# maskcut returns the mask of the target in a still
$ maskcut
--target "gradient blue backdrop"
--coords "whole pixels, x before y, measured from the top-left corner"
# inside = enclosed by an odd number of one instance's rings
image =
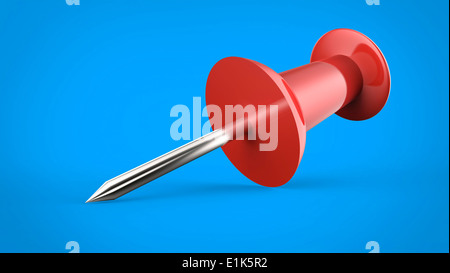
[[[65,0],[45,1],[1,1],[0,15],[0,252],[66,252],[65,242],[78,241],[81,252],[364,252],[366,243],[373,240],[380,244],[381,252],[449,252],[449,68],[448,1],[381,1],[381,6],[368,6],[364,0],[344,1],[242,1],[169,1],[81,0],[80,6],[67,6]],[[222,152],[218,150],[114,202],[87,204],[83,203],[104,181],[182,144],[171,139],[169,129],[174,119],[168,115],[174,104],[192,105],[192,96],[203,96],[205,84],[210,68],[223,57],[238,56],[256,60],[280,72],[307,63],[312,49],[318,38],[329,30],[342,27],[352,28],[362,32],[374,40],[384,53],[392,74],[391,96],[385,108],[374,118],[361,122],[353,122],[333,116],[308,132],[306,150],[299,169],[291,182],[279,188],[264,188],[248,180],[235,169]]]

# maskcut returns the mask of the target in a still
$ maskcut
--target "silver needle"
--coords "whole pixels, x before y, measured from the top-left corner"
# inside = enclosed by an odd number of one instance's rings
[[[152,181],[161,176],[193,160],[224,145],[231,140],[230,135],[220,128],[204,136],[190,142],[180,147],[135,168],[109,180],[104,183],[86,202],[91,202],[113,200],[147,183]]]

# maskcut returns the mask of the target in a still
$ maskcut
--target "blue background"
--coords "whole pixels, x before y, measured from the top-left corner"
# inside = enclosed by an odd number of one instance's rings
[[[69,6],[63,1],[1,1],[0,15],[0,252],[66,252],[66,241],[78,241],[81,252],[369,252],[364,248],[368,241],[378,241],[381,252],[449,252],[449,68],[448,1],[381,1],[381,6],[368,6],[364,0],[346,1],[323,0],[317,1],[169,1],[81,0],[80,6]],[[266,188],[249,181],[234,168],[220,149],[115,201],[85,204],[85,200],[106,180],[186,142],[171,140],[169,129],[175,119],[169,116],[170,108],[176,104],[192,105],[192,96],[204,96],[205,82],[211,67],[224,56],[239,56],[256,60],[279,72],[308,63],[311,51],[318,38],[329,30],[342,27],[353,28],[369,36],[382,50],[389,64],[392,78],[391,96],[386,106],[375,118],[355,123],[334,115],[307,133],[306,150],[298,171],[290,183],[278,188]]]

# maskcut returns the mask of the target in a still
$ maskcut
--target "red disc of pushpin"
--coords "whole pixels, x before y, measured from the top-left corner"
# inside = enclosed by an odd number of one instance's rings
[[[275,150],[262,152],[259,145],[265,142],[258,139],[253,140],[232,141],[221,147],[226,155],[238,170],[254,182],[267,186],[279,186],[287,182],[294,174],[299,164],[304,149],[306,136],[306,128],[299,105],[294,101],[289,93],[289,87],[280,75],[266,66],[254,61],[242,58],[229,57],[219,61],[212,69],[208,77],[205,96],[207,105],[218,105],[225,114],[225,106],[245,105],[278,105],[278,144]],[[226,122],[223,116],[223,124]]]
[[[231,57],[220,60],[211,70],[206,84],[206,102],[211,116],[211,105],[217,105],[225,114],[227,106],[278,105],[278,137],[276,150],[262,152],[260,144],[266,142],[259,139],[251,140],[232,141],[221,147],[226,155],[236,168],[253,181],[261,185],[273,187],[282,185],[289,181],[297,169],[302,157],[305,145],[306,131],[334,113],[349,119],[358,120],[370,118],[380,111],[389,96],[390,80],[389,71],[382,53],[371,40],[359,32],[347,29],[337,29],[326,34],[320,39],[314,48],[311,59],[311,63],[279,74],[262,64],[251,60],[235,57]],[[222,116],[222,124],[226,123]],[[270,118],[266,117],[266,125]],[[213,123],[213,129],[218,129]]]

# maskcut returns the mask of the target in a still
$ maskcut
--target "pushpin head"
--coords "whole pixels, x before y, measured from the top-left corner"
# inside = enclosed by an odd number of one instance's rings
[[[258,138],[256,140],[232,141],[221,147],[226,155],[237,169],[247,177],[258,184],[273,187],[282,185],[289,181],[297,170],[305,148],[306,131],[333,113],[350,120],[364,120],[376,115],[384,106],[388,98],[390,86],[390,77],[387,64],[380,50],[370,39],[357,31],[346,29],[337,29],[327,33],[316,44],[313,51],[310,64],[287,71],[279,74],[266,66],[257,62],[243,58],[231,57],[220,60],[211,70],[206,84],[206,105],[217,105],[226,116],[227,106],[241,106],[278,105],[277,148],[271,151],[262,151],[260,144],[264,142]],[[222,126],[227,123],[226,118],[222,116]],[[208,106],[210,117],[215,115]],[[270,123],[267,115],[265,124]],[[218,129],[213,122],[213,130]]]

